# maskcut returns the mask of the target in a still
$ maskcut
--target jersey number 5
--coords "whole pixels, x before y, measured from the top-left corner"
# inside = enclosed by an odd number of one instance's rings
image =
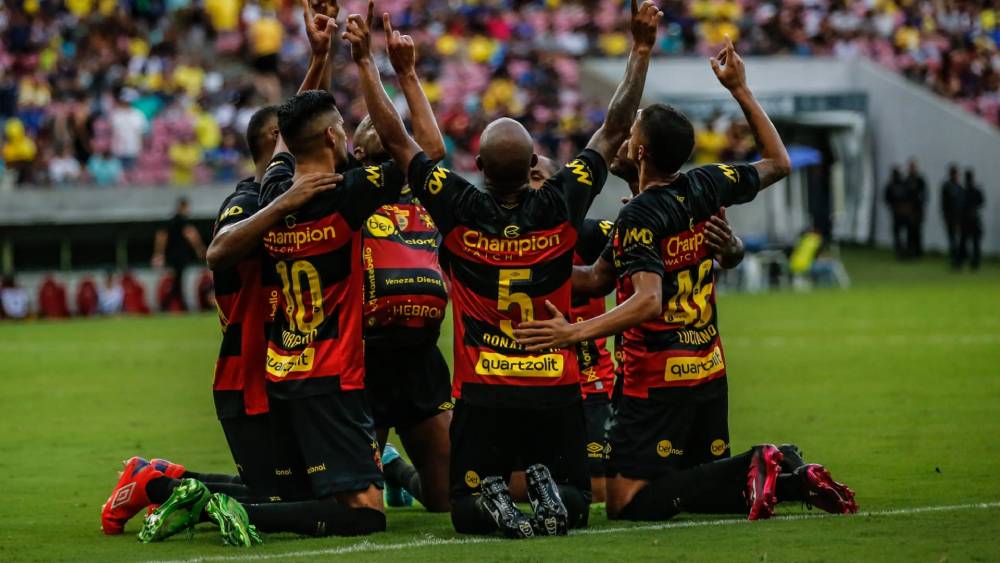
[[[701,328],[708,324],[712,317],[712,305],[708,302],[714,287],[714,282],[712,278],[712,259],[701,262],[698,269],[698,278],[696,283],[692,283],[692,270],[685,270],[677,273],[677,292],[668,301],[664,319],[667,323],[675,324],[692,325],[696,328]]]
[[[497,307],[500,312],[508,312],[513,304],[519,305],[521,316],[521,322],[528,322],[533,320],[533,306],[530,296],[522,292],[511,292],[511,285],[516,282],[531,282],[531,269],[502,269],[499,273]],[[512,320],[505,320],[500,321],[500,328],[503,333],[514,340]]]
[[[309,334],[316,330],[325,319],[323,303],[322,287],[318,272],[312,264],[305,260],[299,260],[291,263],[291,269],[285,261],[277,261],[276,268],[282,283],[282,289],[285,301],[285,309],[286,315],[293,329],[303,334]],[[308,292],[309,313],[307,316],[306,297],[304,291]],[[305,276],[305,287],[301,281]]]

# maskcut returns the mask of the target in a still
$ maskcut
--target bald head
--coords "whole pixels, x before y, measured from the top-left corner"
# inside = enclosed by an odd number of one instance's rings
[[[538,156],[537,161],[530,171],[529,180],[530,187],[533,189],[539,189],[549,177],[555,175],[558,170],[558,164],[553,160],[544,156]]]
[[[480,139],[480,153],[477,157],[477,164],[483,172],[488,184],[495,188],[514,190],[521,188],[527,183],[529,172],[536,160],[533,150],[533,141],[525,127],[515,120],[508,118],[500,118],[490,123],[483,132]]]
[[[391,157],[385,149],[375,129],[370,116],[365,116],[355,130],[353,139],[354,155],[357,160],[367,165],[378,164],[388,161]]]

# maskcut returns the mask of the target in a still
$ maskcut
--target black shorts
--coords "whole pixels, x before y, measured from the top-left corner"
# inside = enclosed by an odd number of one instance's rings
[[[366,367],[365,386],[374,421],[375,428],[404,430],[452,408],[450,372],[446,361],[437,346],[435,337],[421,343],[409,344],[397,341],[390,346],[383,341],[366,343]]]
[[[269,414],[243,415],[219,419],[242,482],[249,488],[253,497],[263,500],[280,500],[282,497],[275,470],[282,463],[276,460]]]
[[[581,399],[564,406],[542,409],[507,407],[490,407],[457,400],[450,430],[451,443],[450,492],[453,499],[477,493],[482,479],[489,476],[501,476],[509,483],[511,473],[537,463],[545,464],[556,482],[577,487],[589,500],[590,486],[585,445],[586,429]]]
[[[653,389],[648,399],[622,396],[608,432],[610,452],[608,463],[608,475],[617,475],[637,479],[654,479],[672,470],[678,470],[729,457],[728,399],[726,378],[717,380],[691,388]]]
[[[277,443],[288,443],[294,450],[290,455],[290,469],[293,475],[305,474],[314,497],[323,498],[337,493],[366,490],[370,485],[383,486],[383,476],[376,439],[364,390],[338,391],[310,396],[284,399],[270,395],[270,406]]]
[[[588,460],[588,465],[591,477],[602,477],[606,475],[606,465],[608,450],[607,430],[610,423],[612,412],[611,400],[605,393],[588,395],[583,401],[586,429],[586,449]]]

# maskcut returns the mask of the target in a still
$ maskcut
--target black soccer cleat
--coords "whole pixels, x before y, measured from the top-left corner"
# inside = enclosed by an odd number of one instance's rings
[[[540,464],[535,464],[526,469],[527,492],[534,515],[533,522],[538,535],[554,536],[567,535],[568,531],[568,512],[560,496],[557,485],[553,479],[548,468]]]
[[[513,539],[531,538],[535,535],[531,520],[517,508],[509,492],[507,485],[501,477],[497,476],[482,478],[481,485],[481,494],[477,505],[491,517],[505,537]]]
[[[796,444],[783,444],[777,447],[783,455],[783,459],[781,465],[783,473],[791,473],[806,465],[806,463],[803,458],[803,452]]]

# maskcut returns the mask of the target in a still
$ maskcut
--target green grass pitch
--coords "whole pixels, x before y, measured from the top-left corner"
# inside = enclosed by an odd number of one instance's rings
[[[591,530],[564,538],[516,542],[462,538],[452,532],[447,515],[429,515],[416,508],[389,511],[389,532],[372,538],[303,539],[274,534],[252,551],[224,547],[212,527],[200,527],[191,539],[179,536],[157,545],[141,545],[134,539],[140,522],[133,519],[123,536],[105,538],[99,530],[99,510],[116,479],[121,460],[135,454],[166,457],[203,471],[232,472],[233,467],[211,403],[211,371],[220,333],[213,315],[0,324],[0,561],[242,560],[251,557],[281,560],[504,561],[605,560],[704,561],[987,561],[1000,560],[1000,265],[991,262],[978,275],[948,272],[941,258],[917,264],[896,264],[885,252],[853,251],[845,256],[856,286],[849,291],[821,290],[806,294],[720,295],[721,326],[729,360],[733,449],[739,451],[754,443],[793,441],[856,490],[863,515],[831,518],[799,506],[782,505],[777,519],[752,524],[733,517],[682,516],[663,526],[610,522],[594,506]]]

